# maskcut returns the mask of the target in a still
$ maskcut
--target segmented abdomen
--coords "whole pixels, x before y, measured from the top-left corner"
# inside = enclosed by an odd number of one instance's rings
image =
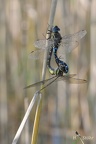
[[[52,75],[56,75],[56,70],[53,68],[52,68],[50,64],[52,55],[53,49],[52,47],[49,51],[49,54],[47,60],[47,66],[49,71]]]

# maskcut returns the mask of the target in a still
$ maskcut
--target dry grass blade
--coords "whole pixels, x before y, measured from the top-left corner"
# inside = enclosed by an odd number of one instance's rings
[[[36,111],[35,119],[33,129],[32,137],[31,144],[36,144],[37,140],[38,131],[39,127],[40,116],[41,114],[42,102],[42,98],[41,96],[40,102],[38,104]],[[56,9],[57,1],[58,0],[52,0],[51,9],[50,13],[49,22],[50,28],[52,26],[54,19]],[[44,60],[42,72],[42,80],[46,79],[45,78],[46,71],[47,57],[48,53],[48,49],[45,51]],[[46,39],[46,48],[48,46],[48,42]],[[42,87],[41,88],[42,90]]]
[[[28,108],[22,121],[20,125],[14,138],[12,144],[16,144],[17,143],[23,129],[27,120],[32,109],[37,99],[39,93],[37,91],[34,95],[34,96],[31,101]]]

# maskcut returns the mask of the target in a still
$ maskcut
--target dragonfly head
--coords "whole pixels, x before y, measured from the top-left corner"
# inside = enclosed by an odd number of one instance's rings
[[[59,66],[56,70],[56,75],[59,76],[63,76],[63,72],[59,69]]]
[[[52,33],[53,31],[54,33],[60,31],[60,28],[58,26],[54,26],[52,29]]]
[[[60,71],[62,71],[64,73],[68,73],[68,71],[69,69],[67,64],[65,62],[63,65],[62,63],[59,67]]]

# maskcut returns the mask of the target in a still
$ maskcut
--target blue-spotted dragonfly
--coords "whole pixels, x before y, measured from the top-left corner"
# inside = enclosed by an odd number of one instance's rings
[[[53,32],[52,30],[53,35],[53,39],[48,39],[49,41],[48,49],[50,47],[49,55],[47,61],[47,66],[49,71],[51,75],[56,75],[54,76],[53,77],[46,80],[37,82],[37,83],[32,84],[24,88],[29,88],[37,85],[43,83],[47,82],[51,80],[53,81],[50,82],[40,90],[40,91],[45,88],[58,79],[59,80],[65,80],[69,82],[70,83],[76,83],[74,84],[80,83],[78,84],[83,83],[87,82],[85,81],[87,80],[73,78],[75,75],[76,74],[64,75],[64,73],[68,73],[68,67],[66,63],[60,60],[57,56],[57,52],[58,48],[61,44],[61,43],[65,45],[67,45],[64,47],[68,49],[66,50],[72,50],[72,48],[76,47],[78,43],[78,42],[76,41],[78,37],[78,40],[83,37],[86,33],[86,31],[85,30],[81,31],[80,31],[77,33],[69,36],[65,36],[64,40],[61,39],[63,39],[58,31],[61,30],[56,26],[52,28]],[[55,60],[58,66],[56,69],[52,68],[50,63],[52,55],[52,52],[54,52]],[[40,41],[36,41],[35,44],[37,44],[38,48],[41,48],[41,46],[45,46],[46,47],[45,45],[46,41],[44,40],[38,40]],[[36,51],[32,54],[37,54],[38,52]],[[62,42],[63,40],[63,43]],[[44,43],[41,43],[42,42]]]

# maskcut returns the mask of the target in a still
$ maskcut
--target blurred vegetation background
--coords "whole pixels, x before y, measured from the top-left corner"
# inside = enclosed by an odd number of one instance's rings
[[[45,143],[51,144],[55,143],[68,144],[74,144],[75,142],[74,138],[76,129],[82,136],[87,136],[87,140],[84,140],[85,144],[95,144],[96,140],[96,84],[95,86],[96,78],[96,13],[96,0],[58,0],[54,24],[60,27],[62,36],[67,34],[74,33],[80,30],[85,29],[87,30],[87,35],[81,40],[78,48],[77,48],[68,55],[66,55],[66,60],[65,60],[68,64],[70,69],[70,73],[77,73],[77,78],[83,78],[88,80],[87,84],[78,85],[70,85],[64,82],[56,82],[51,85],[45,89],[43,94],[44,96],[42,112],[40,123],[39,132],[38,144]],[[28,105],[34,94],[34,92],[40,87],[37,87],[26,90],[23,89],[25,86],[38,81],[41,80],[43,58],[37,61],[28,58],[28,54],[33,50],[37,50],[36,49],[33,44],[38,39],[44,39],[46,34],[46,30],[48,26],[48,22],[50,11],[51,4],[51,0],[0,0],[0,144],[8,144],[12,143],[12,141],[27,109]],[[33,126],[36,106],[35,106],[23,131],[18,144],[27,144],[31,142],[31,137]],[[50,74],[47,71],[46,78],[50,78]],[[91,137],[95,137],[92,140]],[[78,144],[82,142],[78,142]]]

